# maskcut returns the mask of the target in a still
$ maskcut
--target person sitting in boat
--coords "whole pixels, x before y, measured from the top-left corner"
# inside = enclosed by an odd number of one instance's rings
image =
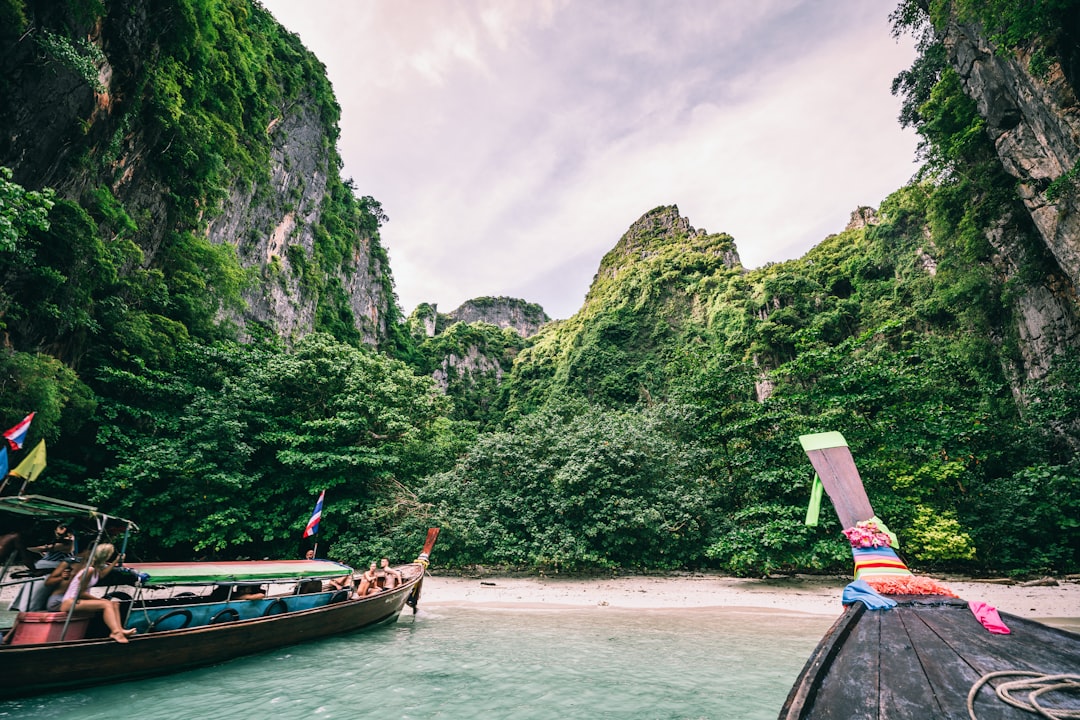
[[[328,591],[353,590],[353,576],[350,574],[330,579],[326,584],[323,591]]]
[[[74,576],[85,564],[86,554],[85,551],[78,556],[66,556],[44,581],[44,585],[50,590],[45,606],[45,612],[59,612],[66,592]]]
[[[55,563],[57,567],[60,561],[74,552],[75,536],[69,530],[66,522],[59,522],[54,531],[54,536],[52,540],[44,544],[28,548],[31,551],[43,554],[42,562]],[[44,567],[48,565],[35,564]]]
[[[357,591],[356,596],[361,598],[379,592],[378,582],[379,576],[377,562],[372,562],[368,570],[362,574]]]
[[[127,643],[129,636],[135,633],[135,628],[125,630],[122,625],[117,602],[97,597],[89,593],[90,588],[94,587],[100,579],[112,571],[122,559],[123,555],[113,556],[116,550],[112,544],[101,543],[94,551],[88,565],[75,573],[66,590],[59,608],[63,612],[67,612],[73,607],[78,611],[101,612],[105,623],[110,631],[110,638],[119,643]]]
[[[394,588],[402,582],[402,577],[401,573],[391,568],[389,562],[388,558],[382,558],[380,569],[384,577],[383,589],[389,590]]]
[[[265,587],[257,585],[240,585],[235,588],[231,600],[251,600],[262,599],[266,597]]]

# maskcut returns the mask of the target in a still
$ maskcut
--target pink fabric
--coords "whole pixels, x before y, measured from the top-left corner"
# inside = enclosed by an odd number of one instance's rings
[[[969,601],[968,605],[978,621],[990,632],[996,634],[1010,634],[1010,629],[1003,623],[997,610],[993,606],[981,601]]]

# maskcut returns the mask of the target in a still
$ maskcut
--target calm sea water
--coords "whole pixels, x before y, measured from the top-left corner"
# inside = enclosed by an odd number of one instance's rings
[[[827,616],[739,611],[734,609],[636,610],[605,608],[538,610],[422,606],[418,615],[405,614],[395,623],[328,640],[293,647],[200,670],[147,680],[0,703],[0,718],[141,719],[178,718],[347,718],[560,720],[587,719],[774,719],[805,660],[834,619]]]

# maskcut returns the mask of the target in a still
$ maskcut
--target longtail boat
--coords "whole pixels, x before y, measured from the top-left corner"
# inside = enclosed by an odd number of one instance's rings
[[[978,601],[963,601],[936,580],[911,573],[895,551],[895,538],[875,515],[849,449],[841,433],[831,432],[799,437],[822,486],[827,493],[852,544],[856,570],[855,581],[844,590],[845,609],[815,649],[792,688],[780,713],[780,720],[867,719],[923,720],[940,718],[982,720],[1080,717],[1080,636],[992,608]]]
[[[128,564],[107,574],[92,592],[119,603],[124,626],[136,631],[125,644],[111,640],[100,616],[69,612],[20,612],[11,628],[5,629],[0,652],[0,697],[6,698],[154,676],[217,663],[294,644],[337,635],[395,620],[407,604],[415,612],[430,554],[438,535],[438,528],[431,528],[416,561],[391,568],[400,579],[393,587],[373,588],[362,597],[351,589],[338,589],[328,581],[354,577],[352,567],[326,560],[250,561]],[[70,516],[74,512],[84,512],[104,528],[110,518],[93,508],[36,496],[0,497],[0,506],[20,507],[25,514]]]

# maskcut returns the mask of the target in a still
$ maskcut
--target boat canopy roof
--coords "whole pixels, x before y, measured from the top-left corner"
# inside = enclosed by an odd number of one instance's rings
[[[0,496],[0,511],[45,518],[88,517],[121,522],[133,528],[137,528],[136,524],[129,520],[100,512],[96,507],[92,506],[39,495]]]
[[[346,565],[326,560],[280,560],[272,561],[175,562],[124,564],[129,569],[137,573],[144,573],[150,577],[143,581],[142,585],[256,583],[278,581],[297,581],[307,579],[331,578],[353,573],[353,569]]]

